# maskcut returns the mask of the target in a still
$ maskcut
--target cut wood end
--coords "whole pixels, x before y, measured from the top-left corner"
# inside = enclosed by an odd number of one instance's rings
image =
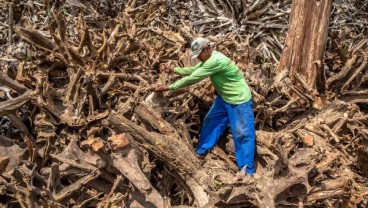
[[[313,146],[314,142],[314,138],[313,135],[307,134],[305,134],[305,136],[303,138],[304,143],[308,145],[309,146]]]
[[[109,137],[108,140],[109,141],[111,142],[111,146],[113,150],[114,150],[125,147],[125,146],[129,144],[129,141],[125,134],[123,133],[124,134],[119,134]]]
[[[4,173],[10,161],[9,157],[0,157],[0,174]]]
[[[103,140],[99,137],[91,137],[86,140],[82,142],[81,143],[81,147],[84,148],[90,148],[94,151],[96,152],[102,149],[104,146]]]
[[[315,99],[313,103],[313,107],[319,110],[320,110],[325,106],[327,102],[325,98],[320,97],[316,96],[318,97],[315,97]]]
[[[0,90],[0,97],[1,99],[5,99],[6,97],[6,93],[5,92]]]

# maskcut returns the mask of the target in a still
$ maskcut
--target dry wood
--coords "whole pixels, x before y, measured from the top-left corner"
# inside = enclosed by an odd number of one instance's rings
[[[249,207],[302,206],[311,207],[367,207],[368,144],[367,119],[367,67],[368,33],[367,2],[357,0],[283,1],[247,0],[243,1],[215,0],[208,1],[148,0],[107,1],[63,0],[55,2],[40,0],[26,1],[13,0],[0,3],[0,153],[0,173],[1,207]],[[226,132],[215,147],[203,158],[198,158],[195,153],[202,121],[215,96],[209,79],[177,91],[158,93],[151,92],[155,84],[169,84],[178,79],[175,75],[158,72],[160,62],[169,62],[174,66],[187,66],[195,64],[191,59],[190,42],[197,36],[205,36],[212,42],[213,48],[227,55],[242,69],[247,82],[252,90],[257,132],[257,174],[244,177],[244,171],[236,170],[233,137]]]
[[[300,74],[306,78],[306,83],[310,86],[321,85],[321,75],[323,56],[325,51],[327,40],[329,20],[333,1],[329,0],[319,1],[310,1],[306,0],[304,1],[296,1],[292,3],[289,31],[285,41],[285,45],[277,71],[282,71],[286,69],[290,70],[289,76],[293,79],[296,74]],[[319,65],[314,63],[319,62]],[[305,54],[302,56],[299,54]]]
[[[157,207],[164,207],[164,203],[165,203],[161,195],[153,188],[151,184],[142,172],[138,164],[137,157],[132,150],[128,155],[126,158],[124,158],[118,155],[113,155],[113,163],[114,167],[118,169],[121,173],[123,175],[132,183],[133,183],[135,187],[147,197],[147,200],[153,204]]]
[[[149,150],[164,161],[169,167],[177,168],[178,173],[184,180],[193,193],[199,206],[203,206],[209,202],[208,196],[205,191],[209,189],[209,180],[207,175],[199,165],[199,162],[194,152],[190,151],[188,148],[175,132],[171,135],[160,135],[153,132],[149,132],[141,127],[133,123],[127,119],[119,115],[115,112],[111,112],[108,120],[117,130],[124,132],[129,132],[138,144],[143,146],[145,149]],[[147,111],[144,113],[140,114],[140,117],[147,120],[156,115],[151,111]],[[170,126],[166,121],[163,126]]]
[[[9,87],[20,93],[23,93],[27,91],[27,88],[23,85],[17,82],[17,81],[10,78],[3,72],[0,71],[0,82],[1,84]]]
[[[3,116],[8,114],[18,109],[23,106],[26,102],[28,102],[35,93],[31,91],[28,91],[26,92],[20,96],[13,99],[7,101],[1,102],[0,107],[0,116]]]

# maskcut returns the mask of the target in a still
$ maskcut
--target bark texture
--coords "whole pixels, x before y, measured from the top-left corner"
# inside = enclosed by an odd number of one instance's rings
[[[320,87],[324,86],[323,77],[324,54],[326,49],[329,26],[333,0],[303,0],[299,1],[293,1],[291,5],[291,11],[289,19],[289,27],[279,65],[276,71],[280,72],[284,70],[288,70],[292,81],[296,83],[296,76],[303,77],[306,84],[309,88],[322,92]]]

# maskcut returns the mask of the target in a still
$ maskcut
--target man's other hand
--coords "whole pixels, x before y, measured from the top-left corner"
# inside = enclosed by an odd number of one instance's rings
[[[156,86],[153,90],[154,92],[158,92],[167,91],[169,90],[168,86],[160,85]]]
[[[159,69],[160,69],[160,73],[161,72],[173,73],[174,71],[173,67],[172,67],[170,62],[165,62],[167,63],[161,63]]]

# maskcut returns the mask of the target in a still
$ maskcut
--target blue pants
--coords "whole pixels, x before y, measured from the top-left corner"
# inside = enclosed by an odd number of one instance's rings
[[[239,171],[246,165],[246,173],[251,174],[255,173],[254,167],[255,145],[255,138],[254,115],[252,109],[252,102],[251,100],[242,104],[235,105],[226,103],[221,96],[217,96],[204,120],[200,135],[200,140],[196,150],[196,153],[200,155],[204,154],[215,145],[229,124],[232,130],[234,141],[236,160]]]

